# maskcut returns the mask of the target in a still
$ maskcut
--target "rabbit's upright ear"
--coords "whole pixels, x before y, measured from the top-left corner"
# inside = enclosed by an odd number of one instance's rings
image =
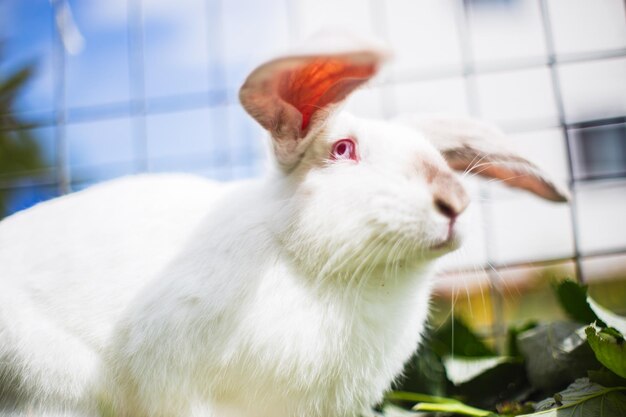
[[[493,126],[470,118],[453,118],[441,116],[429,117],[401,117],[397,121],[411,126],[421,131],[430,142],[441,152],[448,163],[455,170],[474,173],[486,177],[498,179],[508,186],[527,190],[545,199],[558,202],[568,201],[569,193],[565,188],[552,181],[547,174],[534,164],[507,148],[504,144],[504,133]]]
[[[286,56],[266,63],[257,68],[250,74],[240,90],[239,96],[242,104],[248,113],[270,132],[277,161],[284,169],[289,170],[298,163],[312,138],[335,108],[354,90],[372,78],[376,73],[386,54],[383,49],[345,37],[340,39],[318,39],[322,44],[324,52],[317,52],[321,48],[299,55]]]

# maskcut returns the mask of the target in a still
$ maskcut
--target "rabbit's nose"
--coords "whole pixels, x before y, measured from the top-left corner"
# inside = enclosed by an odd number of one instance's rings
[[[451,173],[440,173],[431,184],[434,205],[436,210],[443,215],[453,221],[465,210],[469,203],[469,198],[464,188],[457,178]]]
[[[437,211],[450,219],[455,219],[458,215],[459,213],[451,206],[445,201],[439,198],[435,198],[434,203],[437,210]]]

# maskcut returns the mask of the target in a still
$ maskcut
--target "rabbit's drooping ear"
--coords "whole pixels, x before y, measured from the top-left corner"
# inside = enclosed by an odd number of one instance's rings
[[[456,170],[473,173],[486,177],[499,179],[508,186],[527,190],[545,199],[558,202],[568,201],[569,197],[568,191],[551,180],[547,174],[534,164],[507,148],[504,144],[504,133],[490,125],[470,118],[452,118],[441,116],[432,117],[402,117],[398,121],[411,126],[421,131],[425,136],[443,155],[451,167]]]
[[[315,134],[335,107],[345,99],[355,89],[372,78],[376,73],[386,54],[382,50],[352,42],[347,44],[343,38],[338,44],[325,44],[326,47],[342,48],[340,51],[329,53],[317,53],[279,58],[260,66],[251,73],[241,88],[239,95],[241,103],[248,113],[270,132],[277,160],[284,169],[288,170],[297,164]]]

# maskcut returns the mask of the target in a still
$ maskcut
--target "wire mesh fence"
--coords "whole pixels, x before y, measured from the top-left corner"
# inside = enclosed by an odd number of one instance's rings
[[[238,107],[236,90],[244,75],[264,57],[289,47],[327,23],[385,38],[397,54],[395,63],[370,86],[352,98],[347,108],[367,116],[390,117],[402,112],[450,112],[467,114],[496,122],[511,136],[511,144],[543,163],[544,167],[568,184],[573,198],[567,207],[555,207],[490,184],[469,183],[477,201],[474,208],[475,224],[466,254],[447,263],[449,277],[478,271],[487,276],[492,291],[491,304],[494,334],[503,331],[502,311],[503,271],[565,264],[583,282],[595,259],[622,259],[626,252],[626,228],[622,225],[626,204],[626,48],[626,19],[622,1],[505,0],[423,1],[266,1],[191,0],[167,4],[159,0],[115,0],[105,7],[56,1],[8,3],[12,23],[21,22],[8,39],[23,49],[12,54],[16,63],[28,55],[44,55],[37,83],[44,94],[27,96],[16,110],[18,117],[36,121],[35,133],[46,157],[42,168],[0,177],[0,190],[10,195],[9,211],[15,211],[39,201],[118,176],[144,172],[188,171],[223,180],[259,175],[264,163],[262,132]],[[68,10],[75,10],[74,19],[87,40],[82,55],[68,54]],[[178,35],[168,36],[167,23],[175,21]],[[180,62],[195,61],[194,71],[183,71]],[[22,32],[32,30],[40,35],[36,42]]]

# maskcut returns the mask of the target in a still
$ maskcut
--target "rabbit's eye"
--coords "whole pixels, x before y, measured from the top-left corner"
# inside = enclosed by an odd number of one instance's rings
[[[356,143],[351,139],[342,139],[334,143],[331,155],[332,159],[337,160],[349,160],[358,161],[358,157],[356,149]]]

